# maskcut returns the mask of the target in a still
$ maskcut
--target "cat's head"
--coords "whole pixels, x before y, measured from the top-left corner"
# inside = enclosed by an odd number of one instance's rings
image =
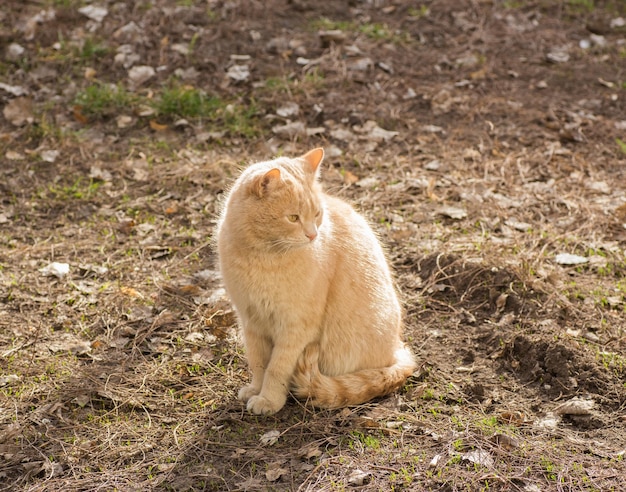
[[[238,229],[249,240],[258,241],[257,245],[272,250],[282,252],[305,246],[316,240],[323,219],[324,209],[323,196],[318,180],[319,168],[324,156],[323,148],[317,148],[297,158],[289,158],[283,157],[270,161],[254,164],[244,171],[235,186],[229,207],[235,209],[231,218],[240,222]]]

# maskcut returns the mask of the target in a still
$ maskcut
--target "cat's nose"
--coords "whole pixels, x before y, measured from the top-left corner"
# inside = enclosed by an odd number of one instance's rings
[[[311,231],[305,232],[305,236],[311,241],[313,241],[317,236],[317,231],[313,230],[315,231]]]

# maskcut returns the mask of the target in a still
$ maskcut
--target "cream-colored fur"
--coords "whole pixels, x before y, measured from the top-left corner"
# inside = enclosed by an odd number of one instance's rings
[[[242,328],[252,378],[251,383],[240,390],[239,398],[247,403],[248,410],[257,414],[270,414],[282,409],[290,389],[298,397],[309,399],[316,406],[329,408],[357,404],[388,393],[400,387],[415,368],[414,357],[401,340],[401,308],[383,250],[367,222],[345,202],[323,192],[317,178],[324,153],[322,149],[315,149],[299,158],[281,158],[251,165],[238,178],[229,194],[216,232],[220,267],[225,286],[235,306]]]

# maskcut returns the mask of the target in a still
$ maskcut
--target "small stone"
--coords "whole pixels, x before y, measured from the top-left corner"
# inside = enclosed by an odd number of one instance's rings
[[[70,267],[67,263],[54,262],[44,267],[39,270],[44,276],[54,276],[58,278],[63,278],[69,273]]]
[[[621,306],[624,302],[621,296],[610,296],[605,299],[610,307],[615,308]]]
[[[475,149],[471,148],[468,148],[464,150],[463,155],[463,159],[467,161],[476,161],[480,159],[481,155],[479,151]]]
[[[87,5],[87,6],[79,8],[78,11],[90,19],[96,22],[102,22],[104,18],[108,15],[108,11],[106,8],[92,5]]]
[[[518,220],[514,218],[510,218],[505,221],[506,225],[512,228],[522,232],[526,232],[532,228],[531,224],[524,222]]]
[[[197,79],[199,75],[199,71],[194,67],[190,67],[185,69],[181,68],[175,69],[175,75],[185,81],[189,81]]]
[[[437,210],[437,214],[445,216],[456,220],[460,220],[467,217],[467,212],[463,209],[458,207],[450,206],[442,206]]]
[[[436,125],[425,125],[421,127],[422,130],[428,133],[445,133],[444,128],[441,127]]]
[[[564,265],[575,265],[587,263],[589,261],[587,258],[577,255],[565,253],[561,253],[556,255],[555,261],[559,264]]]
[[[0,89],[1,89],[17,97],[23,96],[27,94],[28,94],[28,90],[21,86],[13,86],[0,82]]]
[[[15,61],[19,60],[21,56],[25,53],[25,48],[20,45],[16,43],[12,43],[7,47],[6,54],[6,58],[11,61]]]
[[[549,62],[557,64],[569,62],[570,56],[566,47],[553,48],[554,49],[547,53],[546,58]]]
[[[128,76],[131,82],[135,85],[140,85],[144,83],[150,79],[155,76],[156,72],[154,68],[150,66],[133,66],[128,72]]]
[[[581,330],[579,329],[573,329],[569,328],[566,330],[566,334],[573,337],[579,337],[581,333]]]
[[[234,62],[248,62],[252,59],[250,55],[232,54],[230,56],[230,60]]]
[[[379,68],[386,72],[390,74],[393,74],[394,72],[393,68],[389,64],[382,62],[378,62],[377,65]]]
[[[600,342],[600,338],[593,332],[589,331],[584,334],[584,338],[594,343],[598,343]]]
[[[134,120],[135,119],[131,116],[127,115],[118,115],[116,119],[116,123],[118,128],[122,129],[127,128],[133,124]]]
[[[304,123],[299,121],[294,122],[290,122],[284,125],[279,125],[272,127],[272,132],[278,135],[287,136],[287,137],[302,136],[306,135],[306,128]]]
[[[277,109],[276,112],[277,115],[282,117],[287,118],[293,117],[298,115],[300,111],[300,106],[296,103],[291,101],[286,103],[282,106]]]
[[[41,151],[40,156],[43,161],[51,163],[55,162],[58,157],[60,153],[58,150],[45,150]]]
[[[343,31],[339,30],[325,30],[317,32],[319,36],[323,46],[326,47],[332,43],[339,44],[343,43],[346,39],[346,35]]]
[[[591,42],[596,46],[600,47],[604,47],[607,45],[607,41],[605,37],[601,35],[593,34],[591,34],[590,37]]]
[[[439,160],[435,159],[430,161],[424,165],[424,169],[428,170],[435,171],[439,170],[441,167],[441,163]]]
[[[403,97],[404,100],[408,100],[413,99],[417,97],[417,93],[411,88],[408,88]]]
[[[228,68],[227,72],[227,76],[231,79],[238,82],[242,82],[247,80],[250,76],[250,70],[248,65],[242,65],[236,64]]]
[[[187,56],[190,52],[189,48],[189,44],[183,43],[175,43],[171,45],[171,50],[176,52],[184,56]]]

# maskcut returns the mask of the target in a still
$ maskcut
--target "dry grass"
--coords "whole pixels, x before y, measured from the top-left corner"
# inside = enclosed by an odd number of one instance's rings
[[[579,12],[572,1],[519,5],[435,3],[419,11],[397,3],[377,8],[360,3],[347,21],[344,2],[330,2],[305,10],[272,2],[232,10],[226,5],[158,0],[148,10],[118,11],[111,6],[105,22],[90,32],[71,4],[53,1],[58,16],[37,23],[34,41],[17,29],[11,36],[26,48],[24,60],[0,60],[8,84],[27,87],[34,106],[33,123],[15,127],[4,117],[0,125],[0,246],[0,490],[46,491],[117,490],[260,490],[615,491],[623,489],[625,437],[626,289],[624,156],[616,142],[624,112],[619,66],[621,27],[606,31],[607,46],[583,50],[577,43],[588,36],[583,24],[610,25],[620,7],[610,4]],[[319,411],[293,399],[278,415],[263,418],[246,414],[235,393],[249,379],[232,309],[220,286],[211,239],[223,191],[246,162],[323,145],[330,151],[323,178],[328,190],[353,202],[370,220],[387,246],[406,308],[406,339],[418,355],[420,367],[398,395],[340,411]],[[193,68],[199,73],[187,83],[217,97],[222,113],[184,122],[138,114],[176,78],[175,70]],[[72,102],[87,86],[119,82],[138,107],[121,106],[90,121]],[[126,68],[113,60],[121,44],[131,45],[143,62],[164,67],[142,87],[131,87]],[[275,134],[271,129],[287,122],[277,111],[286,101],[299,103],[299,121],[311,134]],[[322,17],[345,29],[346,42],[323,47],[311,26]],[[251,81],[239,83],[224,78],[235,54],[251,53]],[[1,19],[19,27],[42,8],[10,1]],[[570,43],[568,64],[547,64],[543,52]],[[44,276],[40,270],[53,262],[69,263],[70,273],[62,278]],[[558,253],[580,254],[588,263],[568,266],[556,262]],[[41,67],[49,67],[72,81],[60,87]],[[114,32],[132,20],[142,25],[142,33]],[[43,158],[43,150],[59,150],[52,163]],[[96,69],[97,81],[85,77],[88,68]],[[562,413],[574,401],[580,412]],[[244,43],[256,31],[261,41]],[[2,92],[3,106],[15,97]],[[214,128],[220,120],[235,127]],[[370,68],[354,69],[358,59]]]

